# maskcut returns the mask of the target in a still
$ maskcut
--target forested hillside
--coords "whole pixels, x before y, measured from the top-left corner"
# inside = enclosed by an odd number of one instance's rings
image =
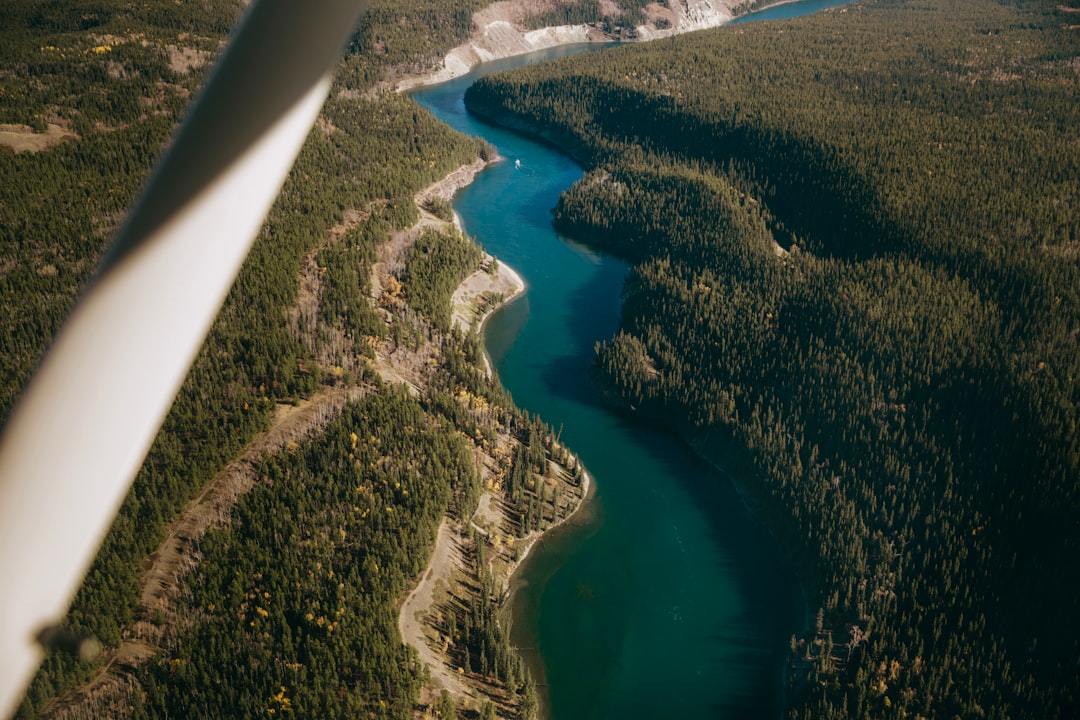
[[[469,109],[501,123],[531,130],[573,151],[591,170],[554,208],[556,225],[568,234],[629,258],[635,265],[625,288],[621,333],[597,349],[596,380],[640,416],[672,423],[701,451],[736,447],[745,459],[749,495],[802,569],[810,600],[806,635],[792,638],[792,718],[1067,718],[1080,713],[1080,567],[1073,556],[1080,540],[1080,343],[1080,139],[1080,37],[1074,13],[1053,3],[912,0],[864,3],[793,21],[725,28],[487,77],[465,97]]]
[[[465,495],[479,482],[467,442],[458,434],[434,426],[416,401],[401,391],[374,396],[348,408],[319,439],[266,458],[260,470],[266,482],[246,497],[236,511],[233,527],[207,536],[200,543],[205,559],[188,601],[201,620],[182,633],[173,656],[152,664],[141,680],[146,696],[135,695],[136,717],[237,717],[290,712],[307,717],[340,717],[344,716],[407,717],[420,680],[397,634],[395,602],[425,565],[437,525],[448,508],[452,494]]]
[[[86,717],[115,713],[248,716],[287,709],[313,717],[334,716],[362,706],[389,718],[410,716],[423,675],[387,616],[428,555],[434,526],[447,510],[469,517],[457,497],[477,499],[474,457],[482,444],[527,442],[543,425],[519,416],[478,366],[477,347],[451,335],[441,314],[434,324],[415,310],[375,310],[369,276],[379,246],[418,217],[414,193],[488,151],[479,142],[452,132],[403,96],[367,92],[375,82],[429,65],[468,34],[473,3],[377,2],[347,50],[334,92],[306,144],[66,620],[70,631],[102,641],[107,661],[137,623],[164,637],[165,649],[140,676],[126,675],[123,703],[75,708]],[[0,149],[0,415],[4,418],[93,268],[243,8],[239,0],[149,4],[118,0],[13,0],[0,4],[0,122],[17,135],[52,132],[61,140],[35,153]],[[348,390],[372,395],[326,430],[264,462],[259,471],[278,492],[257,491],[238,508],[235,524],[194,551],[205,562],[175,618],[139,609],[139,582],[171,521],[240,450],[289,406],[313,402],[318,393]],[[417,401],[381,387],[372,360],[381,342],[417,347],[431,341],[430,384]],[[53,701],[101,669],[60,652],[49,655],[20,708],[20,718],[69,711]],[[400,282],[421,312],[440,312],[474,256],[413,268]],[[249,675],[229,664],[241,653],[250,671],[267,656],[293,658],[276,642],[330,665],[308,676],[280,663]],[[244,606],[272,629],[241,627],[238,604],[252,588],[289,594],[289,603]],[[335,486],[330,473],[352,463],[360,483],[376,489],[362,504]],[[374,657],[361,667],[333,668],[344,651],[338,638],[361,639]],[[377,418],[388,425],[363,436],[364,466],[341,438]],[[301,599],[322,606],[338,636],[296,610]],[[336,564],[346,586],[308,574],[310,562]],[[518,684],[488,683],[510,713],[516,708]],[[212,670],[236,669],[224,692],[203,685]],[[294,556],[278,552],[273,543],[290,537],[306,549]],[[483,412],[461,406],[460,396],[487,403]],[[471,438],[465,444],[453,422],[466,423]],[[305,509],[317,492],[327,507]],[[385,573],[361,569],[369,556]],[[421,470],[432,484],[413,488]],[[390,474],[402,487],[381,484]],[[370,459],[382,443],[384,460]],[[322,682],[337,671],[338,686]]]

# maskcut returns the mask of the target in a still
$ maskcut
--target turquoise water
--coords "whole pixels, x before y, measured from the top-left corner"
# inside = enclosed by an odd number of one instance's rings
[[[840,7],[851,4],[854,0],[800,0],[796,2],[789,2],[771,7],[739,17],[730,24],[792,18],[814,13],[822,10]]]
[[[486,64],[467,77],[415,92],[413,97],[457,130],[487,138],[506,160],[487,170],[453,199],[466,231],[525,278],[527,293],[492,317],[485,329],[485,344],[501,380],[518,405],[540,415],[581,458],[597,483],[597,497],[577,521],[543,540],[525,566],[515,604],[515,640],[537,670],[548,716],[555,720],[587,718],[760,718],[780,715],[786,642],[802,620],[792,575],[781,566],[775,546],[745,509],[729,480],[697,460],[673,439],[603,407],[588,378],[595,342],[610,338],[618,328],[620,297],[627,264],[556,235],[549,214],[560,193],[582,176],[582,169],[557,150],[469,117],[461,95],[479,74],[588,50],[578,45]],[[838,3],[807,2],[776,8],[789,16]]]

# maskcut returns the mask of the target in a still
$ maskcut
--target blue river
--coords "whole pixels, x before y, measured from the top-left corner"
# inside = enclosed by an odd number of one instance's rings
[[[626,263],[554,233],[550,212],[561,193],[583,175],[582,169],[555,148],[481,122],[466,112],[462,99],[465,89],[480,75],[543,60],[597,50],[590,46],[570,46],[485,64],[466,77],[413,92],[413,98],[455,129],[488,139],[505,160],[484,171],[453,200],[467,233],[524,277],[528,292],[492,317],[485,327],[485,345],[500,379],[518,404],[562,431],[562,440],[580,456],[596,483],[596,497],[575,520],[544,539],[524,566],[515,598],[513,637],[537,676],[544,714],[551,719],[761,718],[781,716],[788,638],[802,626],[802,610],[792,573],[782,563],[774,543],[745,508],[730,480],[697,459],[676,440],[604,407],[588,378],[596,342],[610,338],[618,328],[621,289],[628,270]],[[779,6],[747,17],[790,17],[845,3],[834,0],[812,0]]]

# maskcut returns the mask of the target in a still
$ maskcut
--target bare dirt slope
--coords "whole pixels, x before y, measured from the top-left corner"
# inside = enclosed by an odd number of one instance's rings
[[[555,0],[501,0],[473,14],[474,31],[469,41],[453,49],[443,60],[441,66],[426,74],[404,77],[397,82],[397,90],[406,90],[422,85],[443,82],[465,74],[479,63],[572,43],[613,41],[645,41],[718,26],[729,22],[749,0],[672,0],[667,3],[653,3],[646,8],[647,24],[635,28],[620,30],[617,36],[590,25],[570,25],[529,30],[522,23],[526,19],[563,4]],[[604,0],[614,17],[619,14],[609,0]]]
[[[0,124],[0,146],[6,146],[17,152],[37,152],[59,144],[68,138],[75,138],[76,134],[56,124],[48,123],[46,133],[36,133],[30,126],[14,124]]]

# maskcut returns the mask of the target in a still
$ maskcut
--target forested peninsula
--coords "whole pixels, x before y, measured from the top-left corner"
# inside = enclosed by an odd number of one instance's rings
[[[574,153],[590,170],[552,212],[563,233],[630,259],[620,334],[596,348],[595,377],[611,398],[646,420],[668,424],[707,457],[719,447],[741,454],[745,496],[775,532],[800,571],[809,602],[806,630],[791,639],[790,685],[792,718],[1067,718],[1080,709],[1080,567],[1073,556],[1080,541],[1080,343],[1080,184],[1079,32],[1076,11],[1056,3],[912,0],[861,3],[793,21],[744,25],[607,51],[586,63],[569,60],[486,77],[467,92],[468,109],[499,123],[530,131]]]

